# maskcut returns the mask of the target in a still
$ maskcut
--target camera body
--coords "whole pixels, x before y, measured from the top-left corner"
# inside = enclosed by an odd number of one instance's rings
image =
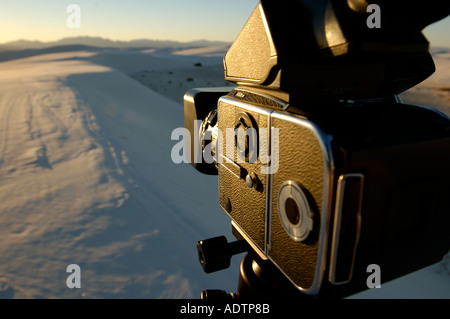
[[[224,134],[222,161],[218,160],[219,196],[220,206],[228,213],[237,231],[263,259],[269,259],[305,294],[318,294],[326,282],[330,287],[345,284],[352,287],[339,288],[346,292],[350,289],[366,289],[367,267],[372,264],[380,265],[384,280],[389,280],[439,261],[449,248],[448,228],[450,200],[449,171],[450,153],[449,122],[445,117],[431,110],[392,102],[365,102],[330,106],[335,113],[331,120],[311,119],[286,110],[270,107],[275,101],[260,106],[235,97],[254,94],[239,89],[219,99],[217,108],[218,128],[225,132],[226,128],[235,128],[245,113],[253,121],[253,125],[260,133],[257,152],[263,157],[268,155],[269,159],[259,158],[253,162],[239,160],[239,144],[234,136]],[[231,143],[234,151],[230,157],[226,151]],[[262,136],[267,132],[276,136]]]
[[[450,120],[444,115],[432,109],[403,104],[395,94],[430,74],[430,57],[422,51],[412,54],[411,62],[420,57],[425,69],[404,81],[392,81],[392,72],[379,73],[378,67],[384,58],[370,58],[370,63],[361,63],[367,57],[359,51],[324,61],[291,63],[292,56],[283,55],[283,46],[275,41],[280,23],[276,11],[268,1],[261,1],[225,58],[225,78],[238,84],[233,90],[194,89],[185,94],[185,126],[190,132],[188,159],[200,172],[219,175],[219,205],[230,216],[235,236],[247,241],[258,258],[272,262],[299,291],[307,295],[346,296],[367,289],[368,266],[375,264],[381,268],[383,283],[441,260],[450,248],[450,233],[447,228],[450,221]],[[306,69],[310,80],[320,79],[320,83],[313,88],[294,78],[293,74],[305,75]],[[368,83],[360,73],[360,69],[376,74]],[[399,60],[400,56],[392,55],[382,69],[389,69],[388,64]],[[250,39],[256,39],[258,47],[252,48]],[[257,56],[249,65],[244,64],[253,56]],[[354,78],[363,79],[353,86]],[[336,81],[339,72],[344,80]]]

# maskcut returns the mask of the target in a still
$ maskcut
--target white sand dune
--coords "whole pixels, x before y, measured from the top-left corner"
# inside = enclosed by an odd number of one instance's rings
[[[183,126],[182,95],[190,86],[223,86],[220,54],[213,54],[218,48],[203,51],[184,51],[174,55],[164,51],[145,51],[106,50],[98,52],[81,51],[39,55],[0,63],[0,235],[0,298],[197,298],[200,291],[209,287],[236,291],[239,258],[234,258],[230,270],[208,275],[204,274],[197,262],[195,241],[223,234],[231,239],[229,218],[219,209],[217,197],[217,178],[201,175],[188,165],[176,165],[171,161],[170,152],[175,143],[170,136],[173,129]],[[442,263],[401,279],[362,296],[373,298],[450,298],[448,263]],[[81,268],[81,289],[69,289],[66,285],[68,264],[78,264]]]
[[[95,53],[73,52],[32,57],[0,64],[0,226],[2,237],[0,248],[0,297],[33,298],[73,297],[104,298],[116,297],[120,298],[197,297],[201,289],[215,285],[236,289],[237,279],[232,271],[210,276],[203,274],[197,260],[195,242],[205,237],[229,232],[229,222],[216,206],[217,180],[197,174],[191,167],[172,164],[170,152],[174,142],[169,138],[172,130],[183,125],[183,116],[180,106],[149,90],[121,72],[87,61]],[[82,273],[82,289],[71,290],[66,287],[66,266],[74,263],[80,265]]]
[[[177,55],[190,56],[195,56],[216,57],[223,57],[226,53],[228,50],[230,46],[228,45],[217,45],[219,46],[214,46],[198,48],[186,49],[173,52],[173,54]]]

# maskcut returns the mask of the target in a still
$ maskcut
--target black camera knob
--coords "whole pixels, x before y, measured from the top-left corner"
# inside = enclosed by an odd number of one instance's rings
[[[241,240],[229,243],[228,242],[225,236],[220,236],[197,242],[197,249],[198,253],[199,261],[205,273],[210,273],[225,269],[230,267],[231,260],[231,256],[248,251],[249,247],[247,242],[245,240]]]

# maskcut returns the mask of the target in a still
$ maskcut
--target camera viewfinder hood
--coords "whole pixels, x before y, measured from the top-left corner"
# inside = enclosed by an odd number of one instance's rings
[[[331,0],[287,0],[273,1],[263,0],[257,6],[224,58],[225,79],[243,86],[261,87],[265,89],[282,91],[288,93],[290,99],[297,97],[304,101],[315,101],[349,99],[363,99],[389,97],[400,93],[423,81],[436,70],[429,51],[429,43],[420,31],[426,26],[449,14],[448,3],[440,10],[435,10],[441,4],[438,0],[432,7],[413,4],[409,1],[377,1],[378,8],[371,12],[370,1],[360,0],[337,1]],[[375,27],[368,22],[372,19],[379,19],[379,25]]]

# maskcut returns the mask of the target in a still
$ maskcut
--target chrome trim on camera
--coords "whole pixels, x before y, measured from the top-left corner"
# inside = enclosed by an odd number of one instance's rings
[[[256,252],[258,255],[262,260],[266,260],[268,259],[265,253],[261,251],[261,250],[253,241],[250,236],[248,236],[246,232],[232,219],[231,222],[232,225],[247,242],[250,245],[254,252]]]
[[[303,126],[311,131],[316,136],[322,150],[324,165],[324,179],[322,205],[322,209],[320,215],[320,221],[319,249],[316,262],[316,269],[313,284],[308,288],[300,287],[294,282],[289,277],[281,268],[270,256],[270,252],[267,253],[268,257],[287,278],[302,292],[308,295],[317,295],[323,282],[327,265],[328,242],[329,240],[331,212],[331,206],[333,194],[334,168],[334,163],[331,146],[331,137],[325,133],[322,129],[312,122],[303,118],[292,114],[282,113],[278,111],[274,111],[271,116],[272,118],[276,118]]]
[[[267,90],[262,90],[258,88],[248,87],[244,85],[240,87],[233,90],[240,92],[244,94],[255,94],[260,96],[271,100],[280,105],[280,109],[284,111],[285,110],[290,106],[289,103],[284,100],[280,98],[270,94],[271,92]],[[280,93],[277,91],[273,91],[273,95],[274,94]]]
[[[232,160],[222,154],[219,154],[220,158],[219,165],[223,166],[226,169],[238,179],[244,179],[246,175],[246,171]]]
[[[265,228],[265,255],[267,260],[267,258],[270,250],[271,232],[270,232],[272,213],[273,179],[273,174],[267,174],[266,184],[266,205]],[[268,148],[267,152],[268,156],[272,157],[272,137],[271,135],[273,130],[269,129],[268,132],[268,145],[267,143]],[[272,119],[270,115],[268,117],[267,127],[270,128],[272,127]]]
[[[361,211],[364,179],[364,175],[357,173],[353,174],[345,174],[340,176],[337,183],[335,210],[332,242],[330,262],[329,279],[328,279],[331,283],[336,285],[345,284],[351,281],[352,278],[357,246],[359,241],[361,226]],[[338,261],[338,252],[342,218],[342,214],[345,195],[345,189],[346,183],[349,178],[356,178],[360,180],[359,197],[355,199],[358,201],[358,208],[356,214],[356,233],[352,256],[348,277],[344,280],[336,280],[336,268]]]
[[[219,102],[221,102],[234,105],[234,106],[238,107],[260,114],[268,116],[274,111],[272,110],[266,109],[260,106],[250,104],[234,99],[231,98],[227,96],[222,96],[219,100]]]

